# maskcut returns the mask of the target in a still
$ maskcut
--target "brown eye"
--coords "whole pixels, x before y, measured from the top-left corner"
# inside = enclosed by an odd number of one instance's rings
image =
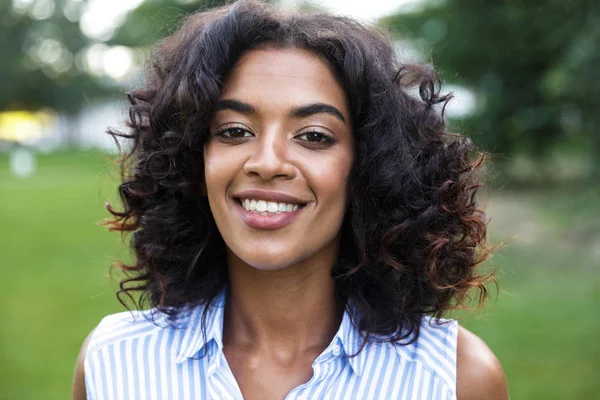
[[[227,128],[219,131],[214,135],[219,136],[226,138],[237,139],[244,138],[248,138],[253,136],[253,134],[247,130],[239,127],[230,127],[232,128]]]
[[[334,139],[327,135],[322,133],[313,131],[314,132],[307,132],[296,136],[297,139],[308,142],[318,144],[325,144],[334,143]]]

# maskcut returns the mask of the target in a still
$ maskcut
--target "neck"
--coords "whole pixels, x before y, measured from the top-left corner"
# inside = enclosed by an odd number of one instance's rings
[[[322,257],[318,260],[308,260],[299,264],[277,270],[266,271],[257,269],[247,264],[229,252],[228,256],[229,276],[229,290],[225,312],[223,339],[225,344],[233,343],[250,348],[261,348],[294,353],[310,350],[319,352],[326,348],[332,339],[339,326],[343,312],[343,307],[337,299],[334,280],[330,275],[336,257]]]

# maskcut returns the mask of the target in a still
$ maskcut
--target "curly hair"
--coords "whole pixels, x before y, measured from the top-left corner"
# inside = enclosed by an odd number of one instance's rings
[[[145,87],[129,92],[129,133],[108,130],[115,140],[127,139],[131,149],[122,157],[123,181],[119,188],[123,210],[107,207],[113,216],[107,223],[112,231],[132,232],[131,245],[136,256],[133,265],[117,264],[126,274],[116,295],[122,303],[128,298],[137,306],[149,306],[172,317],[193,306],[210,303],[228,281],[224,245],[203,192],[204,171],[202,150],[209,136],[208,127],[227,76],[243,53],[265,45],[283,48],[297,48],[313,51],[326,61],[348,96],[354,129],[355,157],[348,184],[348,207],[342,226],[339,257],[332,271],[336,289],[366,341],[377,336],[395,342],[416,340],[423,314],[439,318],[449,311],[467,305],[473,290],[480,305],[487,297],[486,283],[495,278],[477,271],[491,250],[486,243],[486,216],[475,200],[485,155],[475,149],[469,139],[446,131],[444,108],[451,96],[440,94],[441,82],[431,66],[398,62],[390,38],[375,28],[363,25],[351,19],[318,12],[287,12],[255,0],[241,0],[230,5],[188,16],[179,30],[156,46],[149,62]],[[137,303],[134,293],[142,293]]]

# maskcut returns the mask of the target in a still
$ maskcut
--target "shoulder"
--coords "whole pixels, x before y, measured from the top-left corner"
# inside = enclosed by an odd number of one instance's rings
[[[91,371],[97,366],[93,363],[102,362],[102,352],[126,342],[138,340],[158,333],[168,326],[165,316],[148,311],[134,311],[130,312],[123,312],[106,316],[88,335],[84,341],[77,359],[73,381],[72,396],[73,400],[85,400],[91,391],[90,385],[93,385]]]
[[[508,399],[507,387],[504,373],[500,364],[496,357],[483,340],[476,335],[464,328],[459,326],[457,338],[457,380],[456,384],[458,400],[471,400],[480,399],[503,400]]]
[[[450,396],[454,395],[456,384],[456,347],[458,323],[454,320],[440,319],[424,316],[421,320],[417,339],[407,343],[399,342],[394,344],[397,354],[407,363],[403,368],[413,376],[422,376],[440,391]],[[444,397],[440,393],[439,398]]]
[[[85,360],[85,354],[86,354],[89,342],[94,332],[94,328],[88,335],[84,341],[79,353],[76,364],[74,376],[73,380],[72,395],[73,400],[86,400],[87,398],[86,393],[84,364]]]
[[[95,352],[107,346],[116,345],[123,341],[129,341],[142,338],[159,332],[165,328],[169,327],[169,323],[164,315],[150,311],[127,311],[109,315],[103,318],[91,335],[88,342],[87,354]]]

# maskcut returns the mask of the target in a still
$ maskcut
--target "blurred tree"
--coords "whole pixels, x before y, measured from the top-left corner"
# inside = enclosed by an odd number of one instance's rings
[[[578,146],[579,150],[594,154],[595,165],[600,165],[600,135],[595,131],[600,125],[600,67],[600,3],[587,0],[546,0],[489,2],[474,0],[428,1],[420,12],[390,16],[382,19],[382,23],[396,33],[417,36],[416,42],[421,49],[427,50],[446,81],[467,87],[477,95],[480,103],[475,113],[463,121],[463,128],[487,149],[502,156],[523,152],[539,158],[561,145]],[[600,175],[600,166],[596,172]]]
[[[141,5],[127,15],[127,17],[123,24],[119,27],[113,37],[109,42],[111,44],[117,44],[132,47],[143,47],[150,46],[161,38],[166,36],[173,32],[179,25],[184,16],[193,12],[220,6],[227,3],[232,2],[227,0],[146,0]]]
[[[89,0],[0,0],[0,56],[3,61],[0,65],[0,111],[14,109],[34,110],[44,107],[50,107],[68,114],[78,111],[89,99],[115,93],[115,82],[104,76],[92,73],[86,63],[86,52],[93,44],[106,42],[107,45],[121,45],[130,47],[149,46],[157,39],[168,34],[185,14],[200,9],[224,4],[225,0],[147,0],[127,15],[123,23],[107,38],[91,38],[82,33],[80,19],[83,11],[89,4]]]
[[[0,0],[0,58],[4,60],[0,64],[0,110],[27,110],[34,111],[44,107],[50,107],[67,116],[75,115],[83,105],[103,96],[116,95],[118,83],[107,74],[90,66],[89,53],[95,50],[97,64],[103,64],[102,55],[114,45],[133,47],[143,47],[151,45],[155,40],[169,33],[186,13],[223,4],[225,0],[147,0],[126,15],[125,19],[106,20],[100,29],[121,23],[115,30],[106,30],[108,34],[89,35],[85,25],[91,21],[81,19],[88,7],[96,6],[97,13],[100,2],[87,0]],[[65,136],[68,145],[76,145],[76,137],[68,126]],[[90,18],[104,18],[100,15],[91,15]]]
[[[15,109],[35,110],[44,107],[51,107],[68,113],[77,110],[81,105],[87,93],[96,93],[103,90],[95,79],[89,76],[83,68],[78,67],[76,57],[89,41],[81,32],[78,21],[68,19],[62,11],[68,0],[55,1],[48,0],[21,2],[21,7],[15,7],[10,0],[2,0],[0,4],[0,57],[4,60],[0,64],[1,87],[0,94],[0,110]]]

